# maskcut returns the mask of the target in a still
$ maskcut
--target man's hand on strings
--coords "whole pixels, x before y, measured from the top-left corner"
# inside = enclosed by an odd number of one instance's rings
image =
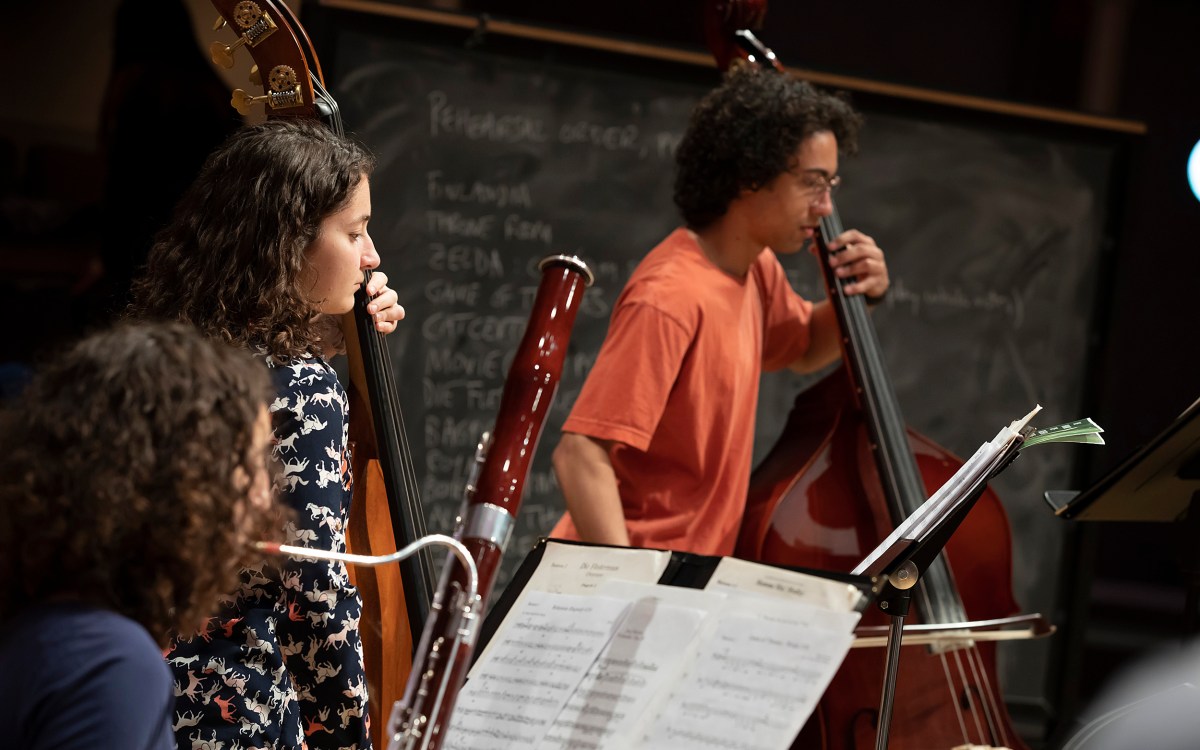
[[[829,246],[831,251],[830,264],[839,278],[855,277],[855,281],[844,286],[844,291],[848,294],[865,294],[870,301],[877,301],[885,295],[890,285],[888,271],[883,251],[877,246],[874,239],[857,230],[851,229],[840,234]]]

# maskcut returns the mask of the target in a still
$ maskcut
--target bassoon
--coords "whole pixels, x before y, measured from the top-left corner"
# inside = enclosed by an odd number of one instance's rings
[[[524,484],[559,381],[571,333],[584,291],[594,279],[586,264],[574,256],[557,255],[544,258],[539,265],[542,276],[527,326],[507,375],[494,428],[483,437],[476,452],[476,465],[466,488],[455,535],[474,560],[479,588],[472,594],[471,570],[455,556],[448,555],[414,660],[404,698],[395,704],[387,730],[389,750],[434,750],[441,746],[475,646],[480,621],[520,506]]]

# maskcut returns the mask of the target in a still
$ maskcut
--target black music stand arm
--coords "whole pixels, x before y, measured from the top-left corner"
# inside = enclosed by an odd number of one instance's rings
[[[892,543],[889,549],[864,570],[857,572],[887,580],[885,587],[877,596],[881,609],[888,610],[881,602],[887,601],[888,589],[895,588],[893,577],[916,574],[918,578],[941,552],[949,540],[986,489],[988,482],[1006,468],[1018,456],[1023,440],[1016,440],[1004,450],[995,466],[984,475],[977,478],[961,492],[961,500],[941,517],[933,520],[933,524],[920,539],[902,538]]]
[[[875,750],[887,750],[890,734],[890,724],[893,710],[901,644],[905,620],[911,600],[911,587],[906,589],[896,589],[888,584],[889,597],[887,602],[878,602],[879,606],[887,612],[891,618],[885,657],[885,671],[882,684]]]
[[[866,573],[879,576],[884,582],[876,598],[876,605],[891,617],[886,653],[886,663],[880,704],[876,743],[876,750],[885,750],[888,746],[904,621],[909,609],[912,590],[925,571],[941,551],[986,489],[988,481],[1006,468],[1019,453],[1022,441],[1018,440],[1008,447],[994,469],[971,484],[963,494],[964,498],[949,512],[937,520],[931,530],[920,539],[899,539]]]

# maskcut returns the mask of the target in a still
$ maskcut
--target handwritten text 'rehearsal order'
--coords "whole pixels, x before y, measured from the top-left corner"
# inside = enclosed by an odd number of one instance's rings
[[[458,137],[470,140],[514,144],[538,144],[555,142],[566,145],[584,145],[611,152],[623,151],[635,154],[641,159],[651,155],[665,159],[673,158],[682,137],[681,132],[661,131],[643,137],[641,129],[634,123],[604,124],[581,120],[551,124],[541,117],[528,112],[512,112],[499,113],[488,110],[478,110],[452,103],[445,91],[433,90],[427,96],[429,107],[429,134],[433,137]]]

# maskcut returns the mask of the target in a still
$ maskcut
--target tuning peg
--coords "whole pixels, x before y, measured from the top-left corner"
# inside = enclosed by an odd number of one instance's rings
[[[257,96],[253,96],[241,89],[235,89],[232,94],[231,103],[234,109],[244,116],[249,115],[251,107],[255,104],[268,101],[270,99],[270,95]]]
[[[270,91],[264,96],[252,96],[241,89],[237,89],[232,93],[231,104],[241,115],[247,115],[252,105],[266,101],[272,109],[295,107],[303,105],[303,96],[295,70],[288,65],[277,65],[271,69],[268,79]],[[261,80],[261,72],[256,64],[252,72],[253,76]]]
[[[235,21],[243,30],[238,39],[231,46],[220,42],[213,42],[209,49],[213,63],[228,69],[233,67],[233,54],[237,48],[243,45],[255,47],[277,30],[277,26],[268,14],[264,13],[258,5],[250,0],[242,0],[235,8]],[[221,18],[221,26],[225,22]]]
[[[249,79],[250,83],[256,86],[262,86],[262,76],[257,63],[250,68]]]
[[[211,44],[209,48],[211,58],[213,63],[227,69],[232,68],[234,63],[233,54],[237,47],[240,46],[242,40],[240,39],[233,45],[227,45],[218,41]]]
[[[226,25],[226,21],[223,17],[219,15],[216,19],[212,27],[212,31],[218,31]]]

